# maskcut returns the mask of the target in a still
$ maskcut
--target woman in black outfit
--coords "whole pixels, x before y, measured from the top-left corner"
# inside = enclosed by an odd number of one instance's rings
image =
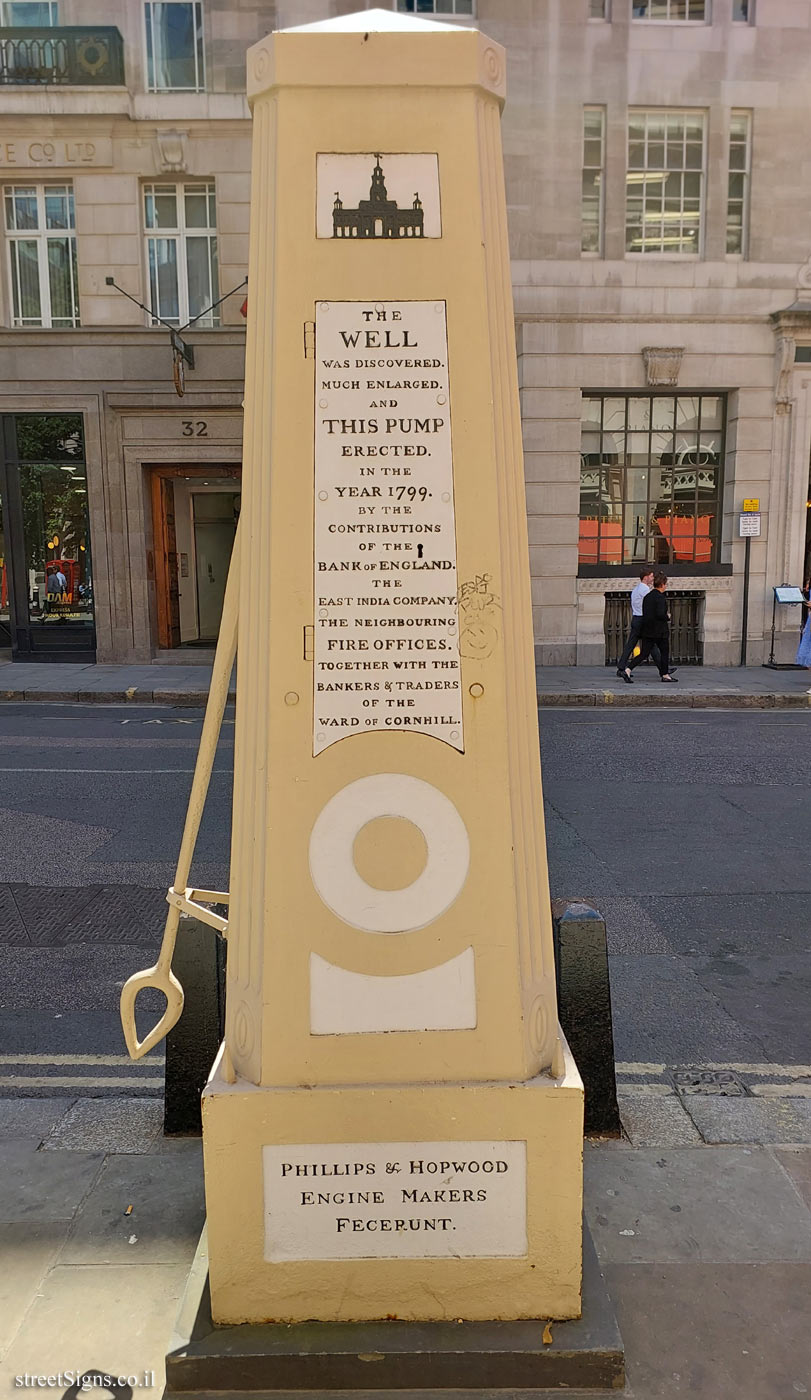
[[[675,678],[669,672],[669,625],[670,617],[667,603],[664,595],[667,585],[667,575],[661,572],[655,572],[653,580],[653,586],[642,602],[642,619],[639,657],[631,659],[630,666],[625,668],[623,674],[626,683],[633,683],[631,672],[638,664],[646,660],[654,647],[658,646],[660,655],[659,666],[660,679],[664,682],[677,683]]]

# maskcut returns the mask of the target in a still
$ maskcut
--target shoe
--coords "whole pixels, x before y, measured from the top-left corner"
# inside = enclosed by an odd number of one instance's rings
[[[671,674],[667,674],[659,678],[662,682],[667,683],[678,683],[677,679]]]
[[[633,684],[633,679],[630,671],[626,669],[626,670],[617,674],[621,675],[625,682],[629,684]]]
[[[621,669],[617,669],[616,674],[618,678],[624,678],[624,671]]]

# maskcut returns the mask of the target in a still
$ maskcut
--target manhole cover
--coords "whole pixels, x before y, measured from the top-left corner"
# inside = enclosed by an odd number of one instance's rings
[[[671,1077],[678,1094],[685,1095],[745,1096],[746,1091],[745,1087],[732,1071],[684,1068],[671,1070]]]

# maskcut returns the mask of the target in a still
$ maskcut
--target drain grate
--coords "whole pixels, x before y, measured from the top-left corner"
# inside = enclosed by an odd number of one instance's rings
[[[744,1085],[733,1072],[725,1070],[694,1069],[688,1067],[673,1069],[668,1071],[678,1094],[687,1095],[744,1096],[747,1092]]]

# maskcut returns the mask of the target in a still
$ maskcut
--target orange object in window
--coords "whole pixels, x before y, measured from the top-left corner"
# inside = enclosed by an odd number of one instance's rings
[[[674,560],[684,562],[708,563],[712,562],[712,542],[709,531],[713,518],[712,514],[707,516],[678,516],[656,517],[655,522],[661,533],[673,550]]]
[[[583,564],[622,564],[622,522],[604,521],[600,522],[595,519],[580,519],[579,524],[579,535],[578,550],[579,562]],[[600,531],[598,540],[598,526]]]
[[[79,566],[77,560],[63,559],[47,560],[46,567],[46,576],[55,569],[61,571],[66,580],[66,587],[62,596],[68,604],[72,604],[79,579]]]

